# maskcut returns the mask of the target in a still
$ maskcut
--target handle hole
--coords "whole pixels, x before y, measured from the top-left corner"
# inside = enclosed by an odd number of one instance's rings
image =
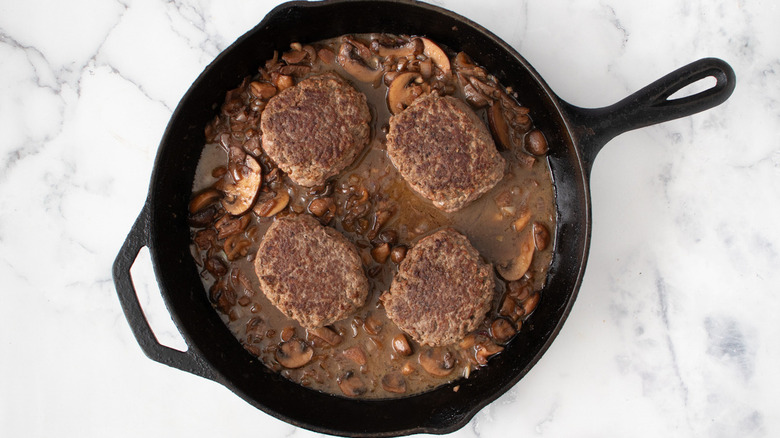
[[[717,79],[713,76],[706,76],[678,90],[667,98],[667,101],[679,100],[691,96],[695,95],[715,87],[717,83]]]
[[[155,337],[160,344],[185,353],[189,348],[176,327],[164,302],[157,283],[152,264],[151,256],[147,247],[142,247],[130,270],[132,280],[143,313]]]

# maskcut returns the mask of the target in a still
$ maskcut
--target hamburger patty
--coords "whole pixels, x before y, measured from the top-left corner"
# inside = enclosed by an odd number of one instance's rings
[[[298,184],[309,187],[321,185],[330,177],[336,175],[353,162],[369,141],[371,115],[364,95],[356,90],[342,78],[333,73],[327,73],[303,80],[295,86],[286,89],[270,99],[261,116],[262,146],[268,156]]]
[[[452,229],[444,229],[419,240],[401,263],[388,292],[384,293],[381,298],[389,318],[399,327],[420,343],[437,346],[457,342],[481,323],[492,304],[495,283],[492,266],[484,262],[465,236]]]
[[[354,246],[336,230],[323,226],[310,215],[279,217],[267,231],[259,247],[255,261],[255,270],[262,290],[274,306],[306,328],[315,328],[330,324],[346,317],[364,304],[368,294],[368,282],[363,271],[361,260]]]
[[[389,132],[387,136],[387,152],[394,165],[410,186],[422,196],[432,201],[436,207],[447,212],[453,212],[461,209],[495,186],[504,176],[505,162],[497,150],[491,135],[485,125],[467,104],[456,98],[449,96],[440,97],[435,92],[416,101],[401,113],[391,117]]]

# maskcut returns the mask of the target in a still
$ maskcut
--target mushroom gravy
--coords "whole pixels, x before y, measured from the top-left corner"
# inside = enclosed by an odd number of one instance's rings
[[[368,398],[387,398],[418,394],[464,377],[483,366],[515,336],[522,336],[523,326],[539,302],[554,247],[555,198],[546,157],[547,145],[544,135],[533,127],[529,109],[521,106],[522,90],[506,89],[464,54],[450,53],[426,38],[375,34],[340,37],[304,45],[294,43],[288,51],[267,61],[255,76],[245,79],[238,88],[228,91],[219,115],[205,128],[207,141],[198,166],[189,210],[193,253],[209,298],[239,342],[269,368],[302,385],[331,394]],[[508,164],[504,177],[494,188],[458,212],[444,213],[412,190],[395,169],[384,150],[389,117],[412,103],[417,97],[433,92],[464,98],[490,128],[499,151]],[[271,304],[261,291],[252,263],[264,234],[276,216],[308,214],[341,233],[358,248],[370,287],[367,303],[352,316],[316,330],[306,330]],[[378,297],[389,288],[397,267],[417,240],[447,226],[465,235],[485,260],[495,266],[496,288],[493,306],[480,327],[457,344],[436,347],[417,344],[388,319]],[[261,150],[259,120],[266,102],[280,90],[294,85],[304,78],[333,70],[366,96],[372,115],[372,140],[355,162],[321,187],[306,188],[293,183]]]

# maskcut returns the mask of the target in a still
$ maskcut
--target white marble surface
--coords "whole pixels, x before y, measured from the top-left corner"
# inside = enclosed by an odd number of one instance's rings
[[[565,100],[580,106],[605,106],[688,62],[707,56],[721,57],[735,68],[739,85],[729,101],[709,112],[618,136],[599,155],[592,174],[593,238],[587,272],[575,308],[557,340],[529,376],[452,436],[461,437],[524,436],[565,437],[633,436],[780,437],[780,165],[780,7],[772,1],[714,0],[512,2],[436,1],[486,26],[519,50]],[[111,264],[144,201],[158,142],[174,107],[191,82],[219,52],[260,20],[276,3],[264,1],[158,0],[1,0],[0,9],[0,221],[0,437],[315,436],[259,412],[220,385],[153,362],[142,354],[120,309],[111,278]],[[147,256],[142,254],[132,272],[159,338],[172,346],[182,346],[161,302]]]

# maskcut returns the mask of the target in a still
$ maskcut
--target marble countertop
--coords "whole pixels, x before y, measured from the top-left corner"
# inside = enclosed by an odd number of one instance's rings
[[[600,152],[592,172],[593,230],[589,262],[577,303],[553,346],[526,377],[452,437],[491,437],[495,436],[770,437],[780,435],[780,192],[780,8],[770,1],[712,0],[513,2],[452,0],[434,2],[484,25],[518,50],[564,100],[582,107],[608,106],[670,71],[702,57],[720,57],[737,71],[737,89],[726,103],[705,113],[619,135]],[[3,281],[0,310],[0,437],[316,436],[260,412],[220,385],[148,360],[139,348],[120,309],[111,276],[111,265],[145,198],[159,140],[177,102],[206,64],[277,4],[269,1],[118,0],[6,1],[0,2],[0,274]],[[147,252],[142,252],[132,271],[142,302],[161,343],[184,349],[159,295]]]

